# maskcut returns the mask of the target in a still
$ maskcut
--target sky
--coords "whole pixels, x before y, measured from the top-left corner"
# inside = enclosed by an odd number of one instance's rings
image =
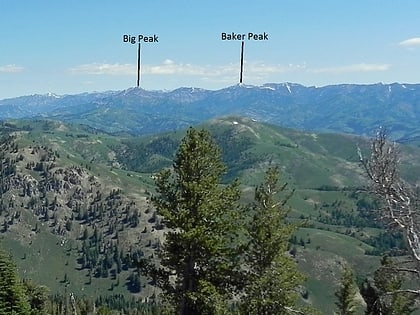
[[[141,42],[141,87],[150,90],[172,90],[183,86],[210,89],[218,89],[237,84],[239,80],[241,40],[222,40],[222,33],[245,34],[243,83],[255,85],[270,83],[294,82],[308,86],[321,86],[346,83],[366,84],[379,83],[420,83],[420,1],[416,0],[301,0],[221,1],[157,0],[153,1],[77,0],[68,1],[48,0],[0,0],[0,99],[33,94],[55,93],[59,95],[98,91],[120,90],[136,86],[137,74],[137,44],[122,41],[125,36],[157,36],[159,42]],[[248,33],[266,34],[267,40],[247,40]]]

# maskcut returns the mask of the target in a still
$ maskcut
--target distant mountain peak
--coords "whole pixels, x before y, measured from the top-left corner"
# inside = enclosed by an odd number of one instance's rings
[[[95,92],[61,96],[51,93],[40,95],[24,96],[12,99],[0,100],[0,119],[39,118],[48,118],[84,124],[109,132],[126,132],[134,134],[146,134],[181,129],[214,118],[231,115],[251,117],[259,121],[299,129],[327,132],[336,132],[369,135],[380,125],[386,126],[390,131],[394,139],[411,139],[420,136],[420,84],[381,83],[371,84],[350,84],[330,85],[322,87],[309,87],[289,82],[267,83],[260,85],[237,84],[218,90],[209,90],[193,87],[181,87],[170,91],[150,90],[134,87],[121,91]]]
[[[49,97],[58,98],[62,97],[54,93],[48,92],[47,95]]]

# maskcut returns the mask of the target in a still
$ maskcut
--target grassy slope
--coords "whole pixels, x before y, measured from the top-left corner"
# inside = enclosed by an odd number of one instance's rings
[[[72,233],[63,237],[51,233],[50,223],[41,221],[30,212],[20,209],[21,213],[20,224],[12,225],[7,233],[2,234],[3,244],[12,254],[23,278],[30,278],[38,283],[46,285],[50,288],[52,293],[71,291],[81,295],[95,297],[99,295],[118,294],[127,294],[126,282],[129,272],[123,272],[116,278],[93,278],[93,284],[89,284],[88,270],[81,270],[77,260],[80,256],[81,243],[78,239],[83,226],[74,220]],[[28,159],[37,159],[29,153],[34,146],[40,145],[52,148],[61,157],[56,160],[57,167],[79,166],[96,178],[104,194],[113,189],[119,188],[127,198],[136,202],[139,207],[143,210],[147,208],[144,201],[147,195],[147,191],[153,190],[153,182],[149,175],[120,169],[118,164],[115,160],[115,154],[110,147],[121,139],[76,126],[71,126],[53,122],[31,123],[31,130],[16,133],[16,141],[20,149]],[[121,242],[135,244],[141,234],[142,240],[141,244],[155,241],[159,234],[154,233],[140,234],[145,225],[149,228],[150,214],[142,215],[138,229],[126,229],[120,233]],[[30,174],[40,181],[42,179],[37,172],[25,169],[23,164],[17,168],[22,172]],[[141,292],[146,296],[153,293],[148,288]],[[48,192],[46,197],[52,201],[55,194]],[[28,122],[17,122],[18,126],[22,127]],[[35,225],[40,229],[37,233],[33,232]],[[59,193],[59,200],[64,193]],[[146,279],[142,278],[142,282],[146,283]],[[104,232],[107,227],[105,221]],[[68,281],[63,281],[66,276]],[[92,233],[92,227],[88,227]],[[146,252],[150,250],[143,248]]]
[[[355,201],[348,192],[339,190],[345,187],[357,187],[363,184],[361,174],[357,164],[356,145],[367,146],[361,139],[342,135],[305,133],[264,124],[243,118],[231,117],[212,121],[201,126],[210,130],[224,151],[224,157],[231,171],[226,178],[240,177],[246,202],[252,199],[253,187],[262,180],[264,172],[269,165],[279,165],[283,181],[288,181],[290,188],[297,189],[289,204],[292,208],[291,217],[304,219],[310,223],[310,227],[300,229],[296,236],[305,240],[305,247],[298,246],[297,260],[302,271],[308,275],[309,301],[326,314],[332,314],[334,294],[340,275],[340,269],[344,263],[350,264],[360,277],[370,273],[378,266],[379,257],[364,255],[364,251],[372,247],[363,242],[362,234],[376,235],[377,229],[352,229],[357,230],[353,237],[344,234],[348,227],[319,223],[317,219],[320,212],[328,216],[335,201],[340,200],[340,210],[344,212],[354,211]],[[60,153],[62,165],[87,165],[105,186],[122,188],[125,195],[137,198],[144,197],[147,191],[153,191],[153,182],[149,173],[171,164],[174,151],[153,151],[161,136],[146,137],[138,139],[115,137],[79,127],[52,122],[40,122],[20,138],[20,146],[27,146],[39,143],[51,147]],[[78,267],[74,261],[77,256],[76,241],[62,244],[58,238],[42,228],[39,234],[27,233],[23,239],[13,229],[4,235],[4,246],[12,251],[22,275],[48,285],[53,292],[57,290],[74,290],[88,295],[126,292],[122,278],[119,286],[109,291],[111,285],[115,280],[95,279],[94,285],[83,285],[87,282],[86,272],[74,272]],[[418,147],[405,150],[404,160],[413,166],[402,165],[406,172],[420,171],[419,164],[412,164],[419,152]],[[135,163],[135,157],[148,153],[145,159],[148,173]],[[183,131],[164,135],[176,144],[182,136]],[[70,280],[67,285],[62,281],[66,272]],[[328,191],[318,189],[325,186],[338,188]],[[129,158],[122,153],[130,152]],[[35,217],[27,219],[34,223]],[[157,236],[144,236],[153,239]],[[18,125],[26,124],[19,121]],[[418,178],[412,174],[412,179]],[[134,151],[139,149],[147,151]]]

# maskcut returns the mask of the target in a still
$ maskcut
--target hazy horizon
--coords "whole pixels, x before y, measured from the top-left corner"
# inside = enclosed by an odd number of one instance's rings
[[[418,29],[418,15],[420,11],[420,1],[410,0],[402,3],[390,2],[381,3],[358,0],[350,2],[293,0],[278,1],[270,0],[251,5],[235,0],[228,3],[217,1],[199,3],[186,1],[170,2],[159,1],[146,3],[130,0],[124,2],[102,1],[43,2],[16,0],[3,0],[0,5],[3,15],[0,24],[2,51],[0,58],[0,99],[24,95],[54,93],[62,95],[94,91],[119,90],[136,85],[137,61],[137,45],[124,41],[124,36],[136,38],[140,34],[159,41],[142,42],[141,55],[142,76],[140,86],[148,90],[173,90],[180,86],[193,86],[213,90],[237,84],[239,80],[241,39],[245,42],[244,61],[244,84],[260,85],[267,82],[295,82],[307,86],[322,86],[340,84],[371,84],[379,82],[417,83],[420,70],[420,33]],[[223,33],[233,36],[234,40],[223,40]],[[248,32],[257,35],[249,39]]]

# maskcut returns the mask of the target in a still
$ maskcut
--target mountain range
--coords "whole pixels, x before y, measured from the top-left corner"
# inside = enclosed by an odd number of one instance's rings
[[[393,138],[401,142],[401,174],[409,183],[418,184],[420,171],[420,147],[404,143],[418,144],[420,137],[419,115],[420,85],[397,84],[345,85],[310,87],[289,83],[258,86],[238,85],[215,91],[193,88],[181,88],[171,91],[147,91],[139,88],[61,96],[53,94],[24,96],[0,101],[0,152],[2,156],[0,212],[0,233],[3,247],[12,253],[21,276],[48,286],[53,294],[70,290],[91,298],[110,295],[133,296],[147,298],[154,295],[155,290],[128,257],[152,257],[161,247],[164,230],[156,213],[147,200],[154,191],[153,173],[170,166],[186,127],[193,125],[208,130],[221,148],[228,171],[224,180],[240,179],[243,202],[252,201],[254,189],[261,181],[268,165],[278,165],[281,171],[281,179],[295,192],[287,205],[291,207],[290,220],[307,223],[294,234],[290,246],[298,266],[309,278],[305,284],[306,296],[303,300],[327,314],[333,307],[342,264],[350,264],[360,279],[373,274],[383,253],[400,254],[405,251],[399,235],[386,232],[373,218],[368,210],[375,207],[374,201],[364,193],[365,181],[358,162],[357,146],[367,155],[370,143],[362,136],[371,135],[378,126],[385,126]]]
[[[24,96],[15,98],[0,100],[0,119],[23,118],[52,119],[68,122],[85,124],[109,133],[122,133],[136,135],[143,135],[182,129],[217,117],[232,115],[244,116],[260,121],[291,128],[321,132],[333,132],[363,135],[371,135],[378,126],[385,126],[394,139],[403,142],[417,141],[420,136],[419,120],[420,116],[420,84],[381,84],[363,85],[347,84],[318,87],[309,87],[292,83],[269,83],[261,86],[237,85],[218,90],[208,90],[197,88],[181,88],[171,91],[150,91],[139,88],[131,88],[126,90],[88,93],[60,96],[53,94]]]

